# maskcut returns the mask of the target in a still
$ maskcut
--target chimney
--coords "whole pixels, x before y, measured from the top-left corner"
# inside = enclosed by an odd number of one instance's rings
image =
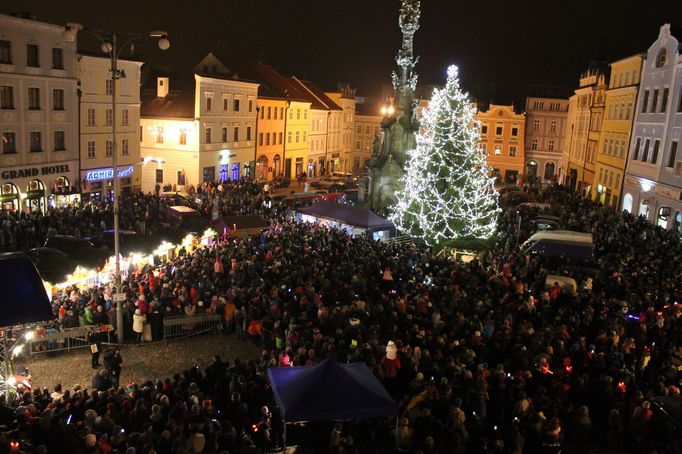
[[[157,97],[161,97],[165,98],[168,95],[169,91],[169,78],[167,77],[157,77]]]

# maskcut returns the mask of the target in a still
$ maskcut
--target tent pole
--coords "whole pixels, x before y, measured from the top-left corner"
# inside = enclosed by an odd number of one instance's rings
[[[283,417],[283,453],[286,454],[287,442],[287,436],[286,438],[287,430],[287,424]]]

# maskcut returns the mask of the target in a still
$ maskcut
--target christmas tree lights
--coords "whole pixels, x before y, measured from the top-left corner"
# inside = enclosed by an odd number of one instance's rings
[[[421,238],[430,246],[452,239],[488,239],[494,234],[499,210],[494,181],[486,161],[486,152],[480,146],[480,134],[475,118],[476,108],[459,86],[457,66],[450,66],[447,71],[447,82],[445,88],[435,90],[428,109],[423,112],[420,131],[417,137],[417,147],[409,151],[405,174],[402,180],[404,188],[396,193],[398,201],[390,217],[402,231],[414,237]]]

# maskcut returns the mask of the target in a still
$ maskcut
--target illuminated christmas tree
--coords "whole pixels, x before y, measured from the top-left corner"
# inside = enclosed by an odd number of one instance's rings
[[[459,86],[457,66],[449,66],[447,73],[447,83],[444,89],[435,90],[428,109],[423,112],[420,131],[417,137],[417,148],[409,151],[403,190],[397,193],[398,202],[393,211],[391,218],[402,231],[414,237],[421,238],[430,246],[452,239],[489,239],[494,233],[499,209],[497,201],[498,195],[494,187],[494,179],[487,164],[485,151],[481,148],[479,130],[475,118],[476,108]]]

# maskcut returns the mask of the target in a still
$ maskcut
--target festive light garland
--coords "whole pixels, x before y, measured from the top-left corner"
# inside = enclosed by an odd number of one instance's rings
[[[457,66],[448,67],[446,87],[442,89],[435,89],[428,109],[424,111],[416,148],[408,151],[408,160],[402,181],[404,188],[396,193],[398,202],[391,213],[391,219],[404,233],[423,239],[429,246],[448,240],[462,238],[486,239],[494,235],[499,208],[497,192],[494,188],[494,179],[487,164],[485,151],[480,148],[480,137],[478,124],[475,118],[476,108],[459,86]]]

